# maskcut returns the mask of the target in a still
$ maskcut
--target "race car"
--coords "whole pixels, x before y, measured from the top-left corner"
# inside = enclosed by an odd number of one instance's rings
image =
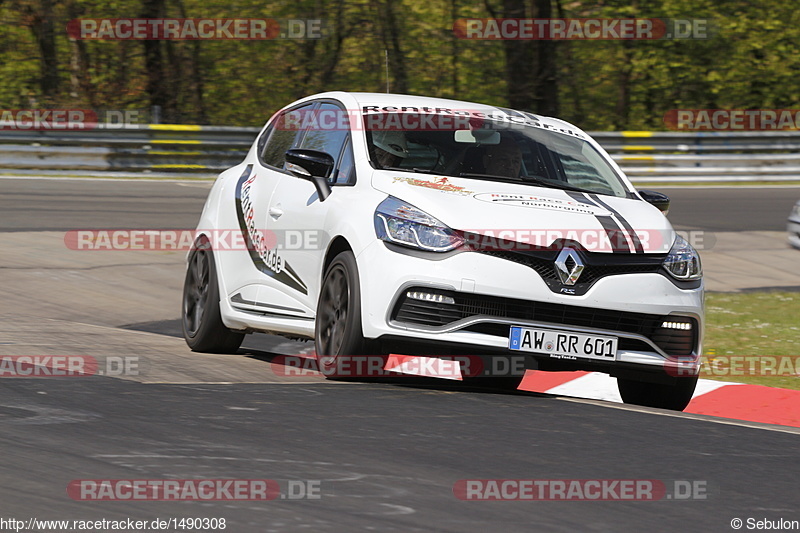
[[[789,216],[787,223],[788,240],[791,246],[800,250],[800,200],[799,200],[794,206]]]
[[[478,357],[484,366],[463,373],[462,379],[515,390],[527,371],[583,370],[604,372],[617,377],[621,398],[628,403],[678,410],[685,409],[695,389],[704,322],[702,266],[698,252],[674,231],[666,217],[670,198],[653,191],[637,191],[602,147],[585,132],[561,120],[490,105],[409,95],[330,92],[302,98],[277,112],[262,129],[242,163],[219,174],[209,194],[197,230],[198,239],[189,254],[182,308],[183,336],[194,351],[235,353],[246,333],[266,332],[296,339],[314,339],[318,364],[323,370],[353,356]]]

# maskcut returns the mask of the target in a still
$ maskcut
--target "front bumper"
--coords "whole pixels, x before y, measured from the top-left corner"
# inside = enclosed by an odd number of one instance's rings
[[[584,295],[566,295],[553,292],[534,269],[512,261],[475,252],[452,253],[433,256],[393,249],[378,240],[357,257],[362,289],[362,329],[367,338],[384,339],[450,354],[457,350],[523,355],[545,362],[549,355],[508,350],[509,327],[513,325],[617,336],[620,340],[614,366],[662,371],[675,363],[684,371],[701,352],[703,320],[703,285],[690,289],[679,288],[664,275],[657,273],[643,273],[608,276],[597,280]],[[432,302],[427,308],[408,309],[406,294],[410,290],[429,290],[453,300],[453,305]],[[691,339],[685,335],[672,338],[660,326],[666,320],[692,323]],[[571,369],[585,368],[613,373],[613,369],[591,360],[576,360],[565,365]],[[552,360],[547,362],[556,367],[565,366]]]

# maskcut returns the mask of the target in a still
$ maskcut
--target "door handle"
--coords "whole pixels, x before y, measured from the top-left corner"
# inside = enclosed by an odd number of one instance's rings
[[[279,207],[275,206],[273,206],[269,208],[269,212],[270,216],[274,219],[276,219],[283,215],[284,211]]]

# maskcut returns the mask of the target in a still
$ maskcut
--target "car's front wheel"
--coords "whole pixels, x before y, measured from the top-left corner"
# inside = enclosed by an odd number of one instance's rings
[[[182,313],[182,329],[187,344],[194,351],[212,353],[236,353],[243,340],[244,334],[230,330],[222,322],[219,303],[220,299],[216,267],[210,244],[207,239],[201,237],[197,242],[189,257],[183,292]]]
[[[658,384],[625,379],[618,379],[618,387],[623,403],[681,411],[687,407],[691,400],[697,384],[698,377],[679,377],[674,384]]]
[[[365,355],[367,343],[363,336],[361,324],[360,289],[358,271],[354,254],[350,251],[345,251],[338,254],[329,265],[325,274],[318,303],[315,330],[315,345],[319,369],[328,377],[343,377],[337,364],[344,356]]]

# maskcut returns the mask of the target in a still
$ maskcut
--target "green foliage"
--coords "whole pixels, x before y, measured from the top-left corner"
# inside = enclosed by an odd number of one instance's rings
[[[274,0],[162,0],[165,17],[222,18],[268,17],[278,19],[320,18],[326,20],[326,37],[320,40],[224,41],[161,41],[158,48],[164,59],[162,72],[148,72],[142,41],[70,41],[65,26],[72,18],[135,17],[142,12],[144,0],[6,0],[0,4],[0,108],[63,107],[149,110],[152,100],[147,91],[149,75],[162,80],[170,101],[162,112],[165,122],[260,126],[276,110],[300,96],[328,90],[385,91],[385,51],[392,29],[399,35],[398,53],[390,58],[389,89],[402,82],[400,67],[405,68],[409,93],[507,105],[507,85],[504,50],[501,41],[466,40],[454,38],[453,18],[489,17],[485,3],[460,0],[302,0],[292,3]],[[800,14],[789,1],[775,0],[716,2],[712,0],[606,1],[553,2],[555,17],[712,19],[715,35],[707,39],[636,41],[558,41],[555,46],[560,117],[589,130],[620,129],[665,129],[662,118],[668,110],[691,108],[796,108],[800,90],[795,78],[800,66]],[[58,85],[55,95],[44,96],[42,85],[43,58],[33,30],[41,18],[54,21]],[[386,17],[387,8],[395,14],[393,21]]]

